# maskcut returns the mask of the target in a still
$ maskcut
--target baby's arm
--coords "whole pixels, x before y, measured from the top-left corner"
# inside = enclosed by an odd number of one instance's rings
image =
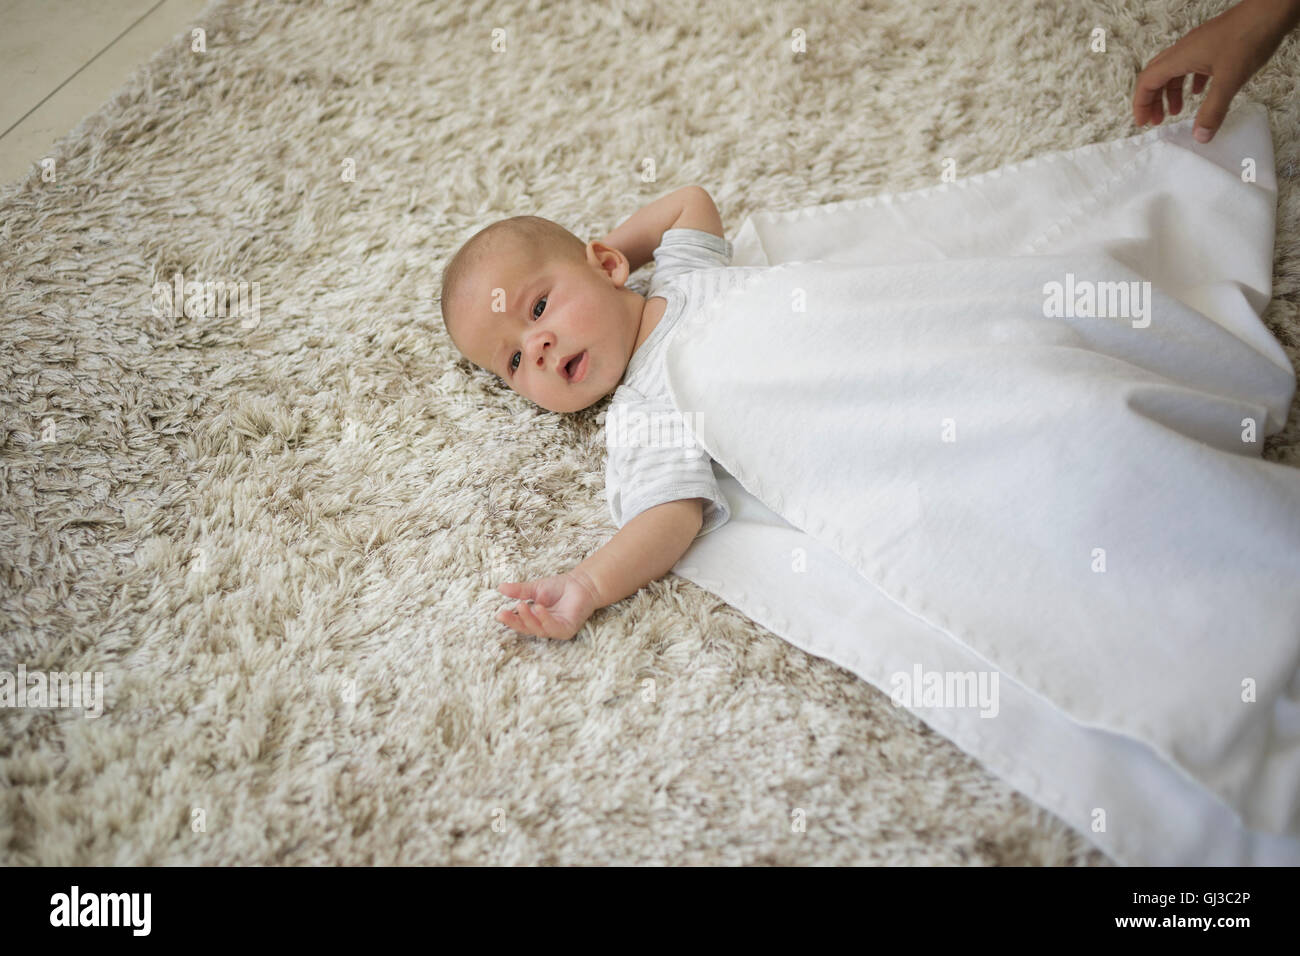
[[[499,612],[497,619],[520,633],[563,639],[572,638],[597,608],[613,604],[667,573],[688,549],[702,526],[705,498],[679,499],[651,507],[631,519],[606,543],[568,573],[529,582],[508,582],[499,587],[507,596],[535,600],[531,605],[520,602],[515,609]]]
[[[622,252],[629,259],[629,274],[651,261],[655,249],[661,244],[664,232],[672,228],[691,228],[705,231],[723,238],[723,226],[714,201],[706,190],[697,185],[690,185],[674,191],[640,209],[615,229],[598,241]]]
[[[629,521],[604,545],[573,569],[574,575],[585,576],[594,587],[599,607],[609,605],[635,593],[643,586],[663,576],[675,565],[693,541],[702,526],[705,498],[690,498],[667,502],[647,509]]]

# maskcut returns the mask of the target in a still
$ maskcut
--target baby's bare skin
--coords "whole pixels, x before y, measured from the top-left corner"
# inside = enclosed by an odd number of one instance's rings
[[[646,584],[663,576],[677,563],[702,527],[704,498],[670,501],[648,509],[631,519],[612,539],[568,573],[524,582],[506,582],[497,588],[509,597],[522,599],[513,607],[498,612],[496,620],[521,633],[566,640],[574,637],[595,610],[633,594]]]
[[[664,297],[644,297],[624,285],[630,274],[651,260],[667,229],[692,227],[723,237],[722,223],[713,200],[700,186],[682,188],[647,205],[602,239],[587,243],[585,263],[549,257],[514,242],[503,243],[467,281],[453,308],[464,354],[478,366],[499,375],[508,386],[548,411],[573,412],[592,406],[618,388],[634,352],[647,340],[667,310]],[[608,542],[569,572],[528,581],[502,583],[497,589],[519,602],[497,613],[497,620],[520,633],[560,639],[572,639],[596,609],[617,602],[667,573],[689,547],[702,526],[705,498],[690,498],[653,506],[626,523]]]

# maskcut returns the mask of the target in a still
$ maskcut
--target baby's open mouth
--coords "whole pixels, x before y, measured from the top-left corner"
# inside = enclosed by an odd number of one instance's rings
[[[565,371],[566,377],[571,383],[575,383],[581,380],[585,375],[587,367],[587,352],[583,351],[569,360],[565,366]]]

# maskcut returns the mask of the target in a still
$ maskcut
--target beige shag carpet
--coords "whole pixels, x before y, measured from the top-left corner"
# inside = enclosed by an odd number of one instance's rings
[[[40,168],[0,191],[0,398],[3,404],[0,536],[0,670],[103,672],[105,701],[98,719],[73,708],[0,709],[0,862],[11,864],[1109,864],[1080,833],[1023,797],[870,685],[785,643],[698,587],[671,575],[595,616],[572,643],[520,637],[494,621],[498,582],[565,570],[614,534],[603,492],[602,404],[572,417],[540,411],[455,355],[438,319],[438,273],[447,256],[478,227],[511,214],[538,213],[594,239],[650,200],[692,182],[713,192],[731,236],[747,214],[933,185],[950,157],[963,177],[1033,156],[1132,134],[1129,100],[1138,66],[1225,2],[758,2],[249,2],[215,2],[200,17],[205,49],[179,34],[99,110],[51,148],[53,181]],[[1294,37],[1241,95],[1270,106],[1281,184],[1275,296],[1266,318],[1295,360],[1300,320],[1300,181],[1297,177],[1300,55]],[[257,282],[256,314],[174,316],[154,292],[180,272],[187,281]],[[1300,463],[1295,414],[1265,457]],[[1093,27],[1106,29],[1106,52],[1089,49]]]

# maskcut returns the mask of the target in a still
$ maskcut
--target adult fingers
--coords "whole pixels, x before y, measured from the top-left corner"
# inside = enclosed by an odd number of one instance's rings
[[[1218,130],[1227,114],[1232,99],[1245,81],[1233,75],[1215,75],[1209,86],[1209,91],[1196,116],[1194,135],[1198,142],[1209,142]]]
[[[1185,79],[1185,75],[1179,75],[1168,82],[1165,87],[1165,91],[1168,102],[1168,112],[1171,117],[1180,113],[1183,106],[1183,88]]]
[[[1171,58],[1153,60],[1138,76],[1132,105],[1135,125],[1143,125],[1149,121],[1157,125],[1163,120],[1162,95],[1173,77],[1182,77],[1187,72],[1177,58]]]

